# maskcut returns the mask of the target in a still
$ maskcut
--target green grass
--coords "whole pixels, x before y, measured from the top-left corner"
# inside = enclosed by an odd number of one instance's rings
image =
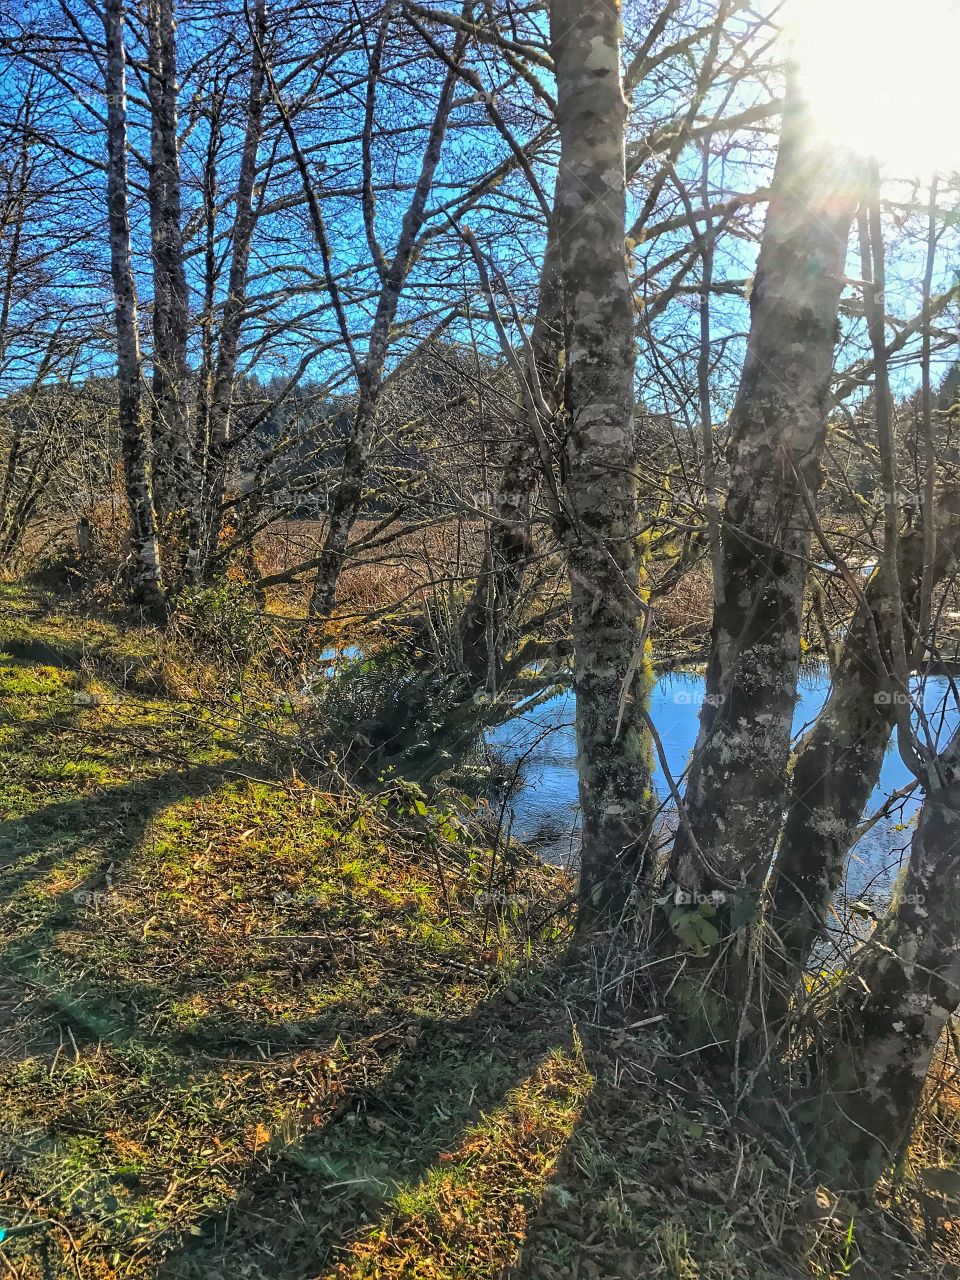
[[[319,791],[295,779],[258,778],[202,706],[120,679],[134,661],[157,674],[164,666],[149,651],[159,638],[42,610],[39,602],[6,588],[0,642],[0,725],[4,750],[0,789],[2,1033],[0,1220],[11,1225],[41,1219],[50,1223],[50,1249],[84,1275],[207,1274],[218,1265],[234,1275],[234,1257],[263,1249],[263,1222],[277,1223],[275,1249],[291,1229],[281,1208],[293,1184],[330,1185],[312,1220],[311,1249],[297,1265],[305,1275],[334,1260],[333,1244],[365,1220],[367,1188],[386,1198],[420,1170],[424,1154],[511,1084],[524,1057],[486,1031],[480,1055],[464,1030],[476,1019],[499,1020],[496,989],[521,960],[525,941],[504,925],[487,937],[471,906],[483,864],[452,873],[391,827],[363,795]],[[8,1256],[27,1265],[37,1237],[20,1237]],[[401,1127],[388,1119],[401,1098],[416,1103]],[[383,1127],[373,1121],[376,1088],[385,1088]],[[234,1232],[218,1246],[220,1226],[231,1221]]]
[[[487,886],[488,854],[452,831],[444,815],[418,811],[405,827],[370,796],[265,774],[227,733],[220,709],[192,695],[205,678],[153,632],[71,614],[7,584],[0,591],[0,1227],[34,1228],[0,1241],[0,1272],[22,1277],[306,1280],[323,1276],[480,1280],[506,1274],[549,1280],[637,1275],[708,1280],[856,1273],[857,1258],[879,1257],[883,1275],[934,1274],[922,1252],[872,1236],[869,1216],[823,1226],[804,1218],[805,1189],[788,1153],[729,1116],[709,1083],[695,1079],[658,1031],[597,1028],[590,957],[570,962],[563,904],[571,885],[535,862],[517,864],[505,889],[538,899],[541,933],[524,918],[488,918],[476,895]],[[946,1266],[950,1233],[940,1224],[935,1254]],[[628,1023],[650,1012],[640,1007],[613,1016]]]

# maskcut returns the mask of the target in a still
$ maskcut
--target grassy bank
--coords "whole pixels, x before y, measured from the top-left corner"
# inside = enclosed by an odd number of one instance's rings
[[[0,1264],[15,1277],[426,1277],[669,1277],[679,1280],[785,1277],[953,1275],[953,1227],[946,1201],[923,1219],[915,1183],[886,1188],[882,1208],[856,1209],[805,1183],[796,1155],[766,1139],[674,1051],[642,969],[630,957],[569,959],[568,882],[533,861],[491,867],[490,852],[419,803],[382,805],[382,797],[269,773],[250,759],[240,721],[197,696],[198,672],[154,632],[73,615],[20,588],[4,586],[0,600],[0,1112]]]

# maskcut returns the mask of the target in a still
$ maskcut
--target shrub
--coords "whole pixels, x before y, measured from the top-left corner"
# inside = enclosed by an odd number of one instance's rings
[[[265,637],[258,615],[252,608],[244,584],[238,581],[228,580],[209,586],[188,587],[177,598],[173,624],[179,634],[188,641],[199,655],[220,665],[224,663],[242,669],[265,649]]]

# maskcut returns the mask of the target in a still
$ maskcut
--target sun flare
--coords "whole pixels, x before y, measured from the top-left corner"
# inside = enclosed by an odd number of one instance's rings
[[[957,110],[957,59],[960,48],[960,0],[840,0],[792,0],[789,25],[800,81],[812,113],[820,128],[839,144],[875,158],[891,176],[928,178],[935,172],[948,173],[960,168],[960,128]]]

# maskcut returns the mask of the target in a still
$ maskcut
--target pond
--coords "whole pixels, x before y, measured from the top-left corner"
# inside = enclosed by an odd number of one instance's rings
[[[562,865],[575,865],[579,847],[579,819],[574,724],[575,700],[572,692],[564,692],[527,714],[489,732],[488,743],[519,769],[519,783],[509,802],[512,835],[533,844],[545,857]],[[891,887],[908,849],[919,799],[911,795],[863,837],[850,857],[841,897],[878,903],[888,900]],[[678,672],[660,678],[652,693],[651,716],[661,737],[671,774],[679,781],[695,744],[704,686],[703,674]],[[830,677],[826,668],[810,667],[802,672],[794,733],[800,734],[817,716],[829,693]],[[924,707],[934,726],[946,706],[946,730],[956,721],[949,681],[945,676],[927,676],[922,683]],[[890,745],[868,814],[912,779],[894,745]],[[658,764],[656,776],[660,801],[670,793]]]

